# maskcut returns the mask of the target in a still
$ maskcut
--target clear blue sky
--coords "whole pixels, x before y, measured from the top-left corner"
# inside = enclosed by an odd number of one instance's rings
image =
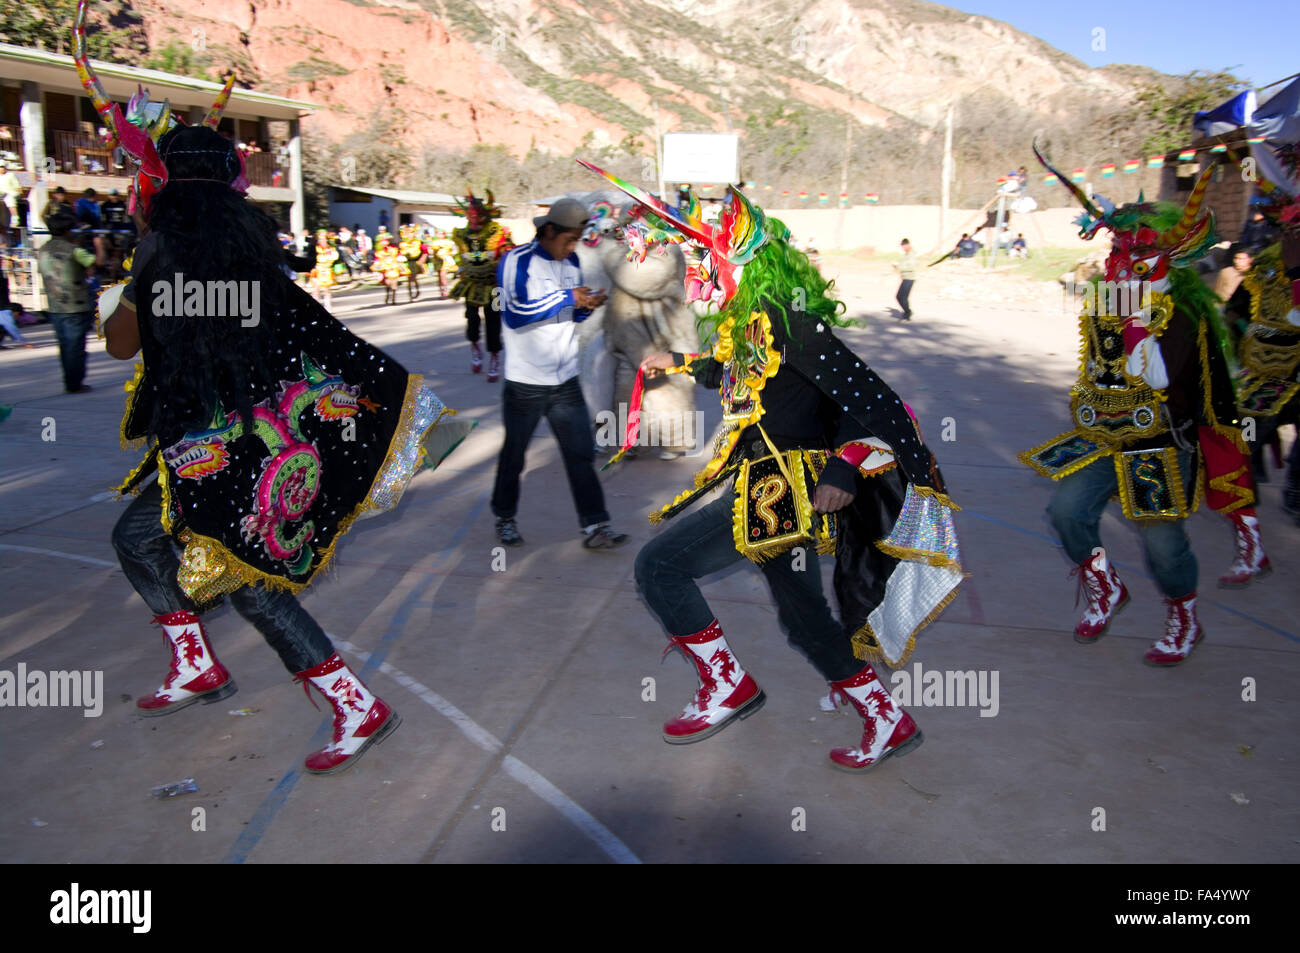
[[[949,7],[1007,22],[1094,67],[1123,62],[1140,64],[1168,73],[1184,73],[1194,69],[1217,70],[1231,68],[1235,74],[1259,87],[1300,71],[1300,17],[1298,0],[1089,0],[1085,2],[1054,0],[954,0]],[[1094,28],[1104,29],[1105,50],[1094,51]]]

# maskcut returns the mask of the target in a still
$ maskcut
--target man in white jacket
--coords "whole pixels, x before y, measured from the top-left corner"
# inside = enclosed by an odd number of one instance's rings
[[[584,285],[575,249],[588,216],[585,206],[567,197],[556,202],[545,215],[533,219],[538,232],[534,240],[509,251],[498,266],[498,298],[502,310],[505,363],[503,402],[505,441],[499,459],[491,505],[500,542],[512,546],[524,543],[515,521],[527,446],[540,419],[545,415],[559,443],[586,549],[610,549],[626,543],[627,535],[613,532],[594,464],[595,446],[588,412],[578,383],[579,359],[578,325],[605,301],[605,293],[594,293]]]

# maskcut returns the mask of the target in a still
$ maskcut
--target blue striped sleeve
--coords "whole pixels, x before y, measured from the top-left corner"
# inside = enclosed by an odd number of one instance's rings
[[[553,318],[566,308],[574,306],[574,295],[572,290],[558,290],[534,300],[529,300],[527,285],[535,244],[530,243],[511,250],[502,261],[498,270],[498,282],[502,290],[503,307],[502,318],[507,326],[514,329]]]

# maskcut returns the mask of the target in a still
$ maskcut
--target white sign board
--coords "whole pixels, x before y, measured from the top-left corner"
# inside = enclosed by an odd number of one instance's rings
[[[739,136],[732,134],[693,133],[670,133],[664,135],[663,146],[664,168],[661,176],[666,182],[721,185],[735,183],[739,180]]]

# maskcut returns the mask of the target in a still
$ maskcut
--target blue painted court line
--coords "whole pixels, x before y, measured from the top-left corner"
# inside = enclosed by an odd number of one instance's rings
[[[258,807],[222,862],[232,864],[242,864],[269,829],[302,774],[296,767],[286,773]],[[403,633],[412,611],[436,579],[437,575],[431,575],[425,585],[417,587],[405,598],[394,614],[387,632],[370,655],[358,675],[364,682],[385,660],[388,652]],[[465,520],[436,558],[435,565],[448,559],[467,534],[486,506],[490,496],[490,489],[485,489]],[[332,717],[322,724],[309,744],[314,749],[322,746],[332,734]]]
[[[1287,631],[1216,600],[1201,597],[1212,605],[1293,642],[1300,642],[1300,635]],[[986,516],[963,506],[961,513],[1011,530],[1026,535],[1051,542],[1056,548],[1061,549],[1061,544],[1056,539],[1045,534],[1023,528],[992,517]],[[1113,564],[1128,573],[1136,573],[1149,580],[1154,578],[1143,568],[1135,567],[1116,562]]]

